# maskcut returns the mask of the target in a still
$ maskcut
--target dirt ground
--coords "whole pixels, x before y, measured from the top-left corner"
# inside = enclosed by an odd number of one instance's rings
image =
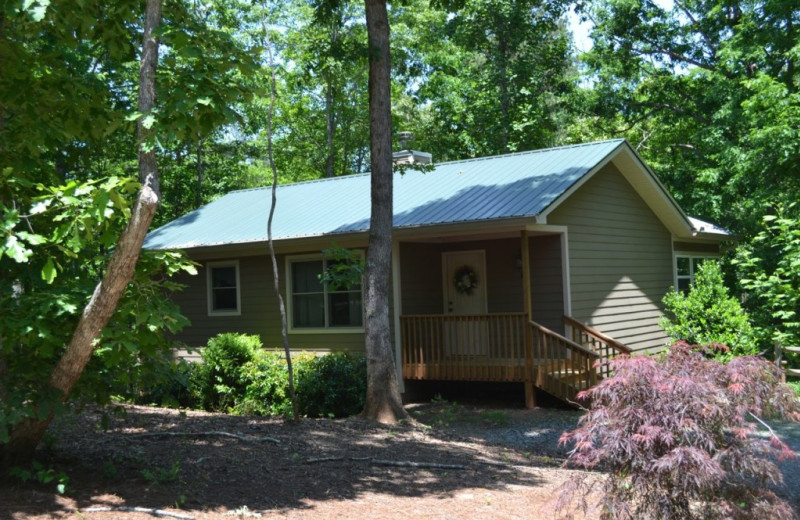
[[[291,425],[279,419],[241,417],[124,405],[104,423],[102,411],[90,409],[58,421],[58,441],[43,450],[39,458],[46,466],[68,473],[67,494],[56,494],[54,485],[0,487],[0,519],[109,519],[142,520],[161,515],[177,518],[215,519],[244,518],[319,519],[556,519],[554,508],[560,484],[578,473],[559,468],[564,458],[555,441],[563,430],[575,425],[577,413],[563,410],[496,409],[435,402],[409,407],[416,424],[383,427],[357,420],[306,420]],[[540,425],[533,428],[514,428],[519,424]]]

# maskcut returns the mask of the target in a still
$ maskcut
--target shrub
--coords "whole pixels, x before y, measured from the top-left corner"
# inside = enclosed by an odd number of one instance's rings
[[[757,346],[752,328],[748,318],[737,299],[731,297],[723,282],[722,275],[719,264],[713,261],[706,261],[699,268],[688,294],[670,290],[663,299],[665,309],[670,317],[662,319],[661,325],[673,341],[684,341],[691,344],[725,344],[731,351],[716,351],[716,355],[726,358],[757,353]]]
[[[292,409],[288,387],[288,368],[284,353],[279,351],[268,352],[262,350],[250,362],[243,366],[241,371],[242,383],[246,388],[243,396],[233,409],[235,413],[250,415],[277,415],[292,416]],[[307,363],[314,356],[307,354],[302,354],[293,358],[293,366],[296,374],[300,367]]]
[[[133,402],[137,404],[154,405],[173,408],[196,408],[200,406],[201,402],[198,392],[194,391],[193,381],[197,370],[202,369],[202,365],[195,364],[182,359],[173,359],[169,356],[159,360],[158,365],[151,369],[153,377],[146,382],[140,382],[130,388],[129,393]]]
[[[562,435],[561,442],[574,445],[567,463],[587,469],[598,468],[608,470],[609,475],[603,484],[602,519],[659,519],[668,518],[701,519],[794,518],[791,507],[764,488],[768,484],[782,481],[782,475],[771,458],[796,456],[783,442],[773,435],[768,440],[754,435],[762,418],[779,417],[799,418],[798,403],[792,391],[780,381],[780,371],[766,360],[751,356],[735,358],[726,364],[708,358],[702,348],[678,342],[663,356],[618,357],[608,362],[614,375],[578,397],[591,400],[591,407],[574,431]],[[566,486],[560,499],[562,507],[581,496],[585,499],[590,487],[586,479],[576,479]]]
[[[296,390],[300,414],[311,417],[347,417],[358,413],[364,408],[366,392],[366,359],[362,356],[357,356],[347,353],[332,353],[320,357],[316,357],[303,364],[298,364]]]
[[[246,383],[243,379],[242,372],[243,368],[256,357],[262,346],[259,336],[234,333],[224,333],[211,338],[202,352],[203,365],[197,367],[194,383],[201,398],[202,404],[205,409],[211,411],[226,411],[242,399],[246,392]]]
[[[305,353],[293,358],[296,381],[296,394],[301,415],[312,417],[343,417],[359,413],[363,407],[366,391],[366,362],[363,357],[344,353],[333,353],[318,357]],[[288,392],[288,371],[283,353],[277,352],[263,352],[242,368],[242,381],[246,386],[244,397],[232,408],[235,413],[260,415],[291,415],[292,410]]]
[[[139,403],[199,407],[211,411],[219,411],[250,415],[291,415],[292,409],[288,388],[288,368],[282,351],[264,351],[258,337],[241,334],[227,333],[213,337],[202,352],[203,364],[190,364],[182,361],[163,370],[158,382],[140,390],[137,399]],[[301,414],[310,417],[343,417],[359,413],[363,407],[366,393],[366,362],[364,357],[345,353],[334,353],[318,357],[312,354],[304,353],[293,357],[296,393]]]

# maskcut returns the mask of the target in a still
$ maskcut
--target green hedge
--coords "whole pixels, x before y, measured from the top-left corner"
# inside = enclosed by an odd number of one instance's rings
[[[283,351],[265,351],[258,336],[230,333],[224,333],[213,337],[202,352],[203,362],[194,364],[181,361],[143,395],[137,397],[137,402],[197,408],[213,411],[249,415],[292,415],[288,386],[288,370]],[[346,353],[335,353],[319,356],[303,353],[292,357],[295,376],[295,387],[300,414],[309,417],[346,417],[360,412],[364,405],[366,389],[366,362],[363,356]]]

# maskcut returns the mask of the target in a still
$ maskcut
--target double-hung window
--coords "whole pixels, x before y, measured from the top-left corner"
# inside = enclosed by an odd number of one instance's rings
[[[297,257],[288,259],[287,268],[289,273],[290,311],[291,330],[306,332],[315,330],[363,330],[362,292],[360,284],[347,287],[334,287],[321,283],[320,279],[324,271],[333,261],[318,257]]]
[[[697,255],[685,254],[677,253],[675,257],[676,259],[676,289],[681,292],[685,293],[689,291],[691,285],[694,281],[697,272],[700,266],[704,261],[716,259],[712,257]]]
[[[217,315],[241,315],[240,281],[239,276],[239,261],[228,261],[226,262],[208,262],[207,267],[208,309],[208,314],[212,316]]]

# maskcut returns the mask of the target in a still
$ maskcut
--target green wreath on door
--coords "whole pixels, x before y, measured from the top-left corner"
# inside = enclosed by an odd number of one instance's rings
[[[453,284],[457,292],[461,294],[472,295],[476,287],[477,287],[478,279],[476,272],[471,266],[465,265],[455,271],[453,282]]]

